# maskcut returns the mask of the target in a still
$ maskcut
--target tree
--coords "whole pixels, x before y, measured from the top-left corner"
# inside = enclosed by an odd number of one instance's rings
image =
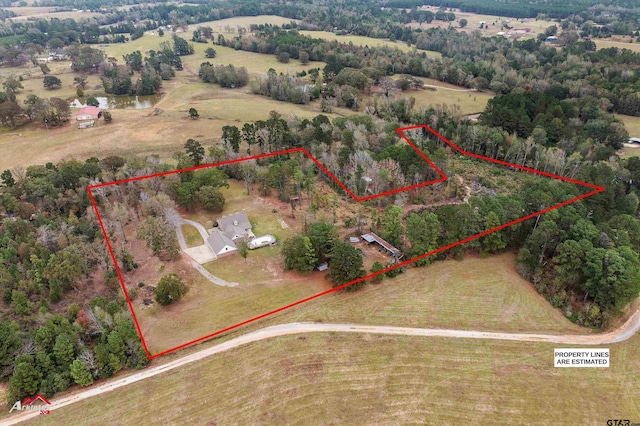
[[[276,57],[279,62],[284,63],[288,63],[290,59],[290,57],[289,53],[282,51],[284,52],[281,52],[277,53]]]
[[[62,83],[60,79],[54,76],[45,76],[43,80],[43,84],[46,89],[58,89],[61,87]]]
[[[467,26],[468,22],[466,19],[462,18],[461,20],[460,18],[459,24],[460,28],[463,28]]]
[[[32,313],[32,305],[27,296],[23,291],[13,290],[11,297],[11,305],[14,310],[16,315],[24,316]]]
[[[174,42],[174,53],[179,56],[189,55],[194,53],[194,49],[193,45],[189,43],[184,39],[180,37],[174,36],[173,40]]]
[[[3,125],[8,126],[15,128],[17,123],[19,119],[23,118],[25,111],[15,102],[7,101],[0,104],[0,121]]]
[[[205,151],[201,144],[197,140],[193,139],[188,139],[184,146],[186,152],[193,162],[194,165],[196,166],[200,165],[202,160],[204,157]]]
[[[176,237],[175,230],[162,219],[157,217],[149,216],[144,221],[139,224],[136,235],[138,239],[145,241],[147,247],[151,249],[155,255],[161,258],[172,258],[179,253],[179,246]]]
[[[86,89],[87,83],[88,81],[86,77],[84,76],[77,76],[75,77],[74,78],[74,83],[76,86],[77,87],[81,89]]]
[[[30,112],[35,120],[44,124],[47,129],[50,127],[56,127],[64,125],[68,120],[71,114],[69,103],[62,99],[53,97],[48,100],[38,98],[33,106]]]
[[[502,231],[495,231],[483,237],[481,243],[484,250],[490,253],[494,253],[506,247],[506,243],[502,235]],[[487,215],[485,222],[485,229],[488,230],[495,228],[501,225],[500,220],[498,216],[494,211],[490,211]]]
[[[246,261],[249,249],[249,246],[246,240],[242,239],[236,243],[237,248],[238,252],[242,258]]]
[[[224,195],[216,188],[212,186],[202,186],[196,193],[196,197],[198,201],[206,211],[221,212],[223,211],[225,200]]]
[[[93,96],[89,96],[86,101],[86,105],[89,106],[99,107],[99,101]]]
[[[32,356],[31,358],[30,356],[31,362],[25,361],[17,362],[13,375],[10,380],[9,391],[9,400],[12,404],[16,400],[21,400],[28,396],[34,395],[39,389],[42,378],[41,374],[37,370],[34,365]]]
[[[299,54],[299,60],[301,64],[305,65],[309,63],[309,54],[305,51],[300,51]]]
[[[333,282],[333,288],[337,287],[363,277],[367,273],[362,269],[363,263],[361,252],[356,249],[348,243],[340,241],[333,246],[331,253],[330,268],[329,276]],[[363,280],[359,283],[346,287],[351,290],[355,290],[365,284]]]
[[[45,75],[49,74],[50,70],[50,68],[46,65],[48,64],[40,64],[40,66],[41,72]]]
[[[0,179],[2,180],[2,186],[5,187],[10,187],[14,186],[16,182],[11,171],[7,169],[3,171],[0,175]]]
[[[20,82],[12,76],[6,79],[3,84],[4,91],[6,95],[8,100],[12,102],[16,102],[16,96],[19,91],[24,88]]]
[[[330,253],[335,245],[339,240],[339,234],[337,229],[334,225],[324,222],[316,222],[311,224],[307,233],[308,236],[316,252],[316,254],[319,260],[324,260]]]
[[[71,365],[71,374],[76,384],[83,386],[90,386],[93,382],[93,377],[91,373],[87,369],[84,363],[78,359],[75,359]]]
[[[217,54],[216,50],[214,48],[210,47],[209,46],[206,50],[205,48],[205,56],[208,58],[215,58]]]
[[[389,206],[386,211],[382,221],[382,228],[380,236],[391,244],[397,247],[401,244],[401,237],[403,232],[402,221],[402,208],[398,206]]]
[[[285,269],[290,270],[292,269],[304,274],[309,273],[313,271],[318,262],[318,258],[310,238],[305,236],[297,236],[287,239],[283,244],[282,253],[284,257]]]
[[[239,130],[236,126],[222,126],[222,138],[225,146],[230,145],[232,149],[235,153],[239,153],[239,147],[241,140],[241,134]]]
[[[0,321],[0,378],[7,377],[10,373],[10,367],[14,360],[16,351],[18,350],[21,340],[18,333],[19,331],[19,326],[16,322]]]
[[[113,119],[112,116],[111,112],[107,111],[104,111],[103,114],[103,118],[105,123],[111,123]]]
[[[199,118],[199,114],[197,110],[194,108],[190,108],[188,112],[189,116],[190,119],[194,119],[194,120]]]
[[[170,274],[161,278],[155,290],[155,298],[158,303],[163,306],[179,301],[182,296],[187,293],[188,289],[179,276],[175,274]]]
[[[379,261],[375,261],[372,266],[370,271],[372,274],[380,271],[384,269],[384,267]],[[373,283],[379,283],[383,281],[384,275],[385,274],[381,273],[372,278]]]

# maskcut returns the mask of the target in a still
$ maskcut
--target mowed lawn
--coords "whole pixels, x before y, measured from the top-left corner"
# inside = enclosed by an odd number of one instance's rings
[[[487,425],[508,424],[546,425],[603,425],[610,419],[640,419],[640,336],[636,335],[630,341],[611,345],[611,368],[553,368],[553,349],[559,345],[525,342],[324,333],[315,333],[274,338],[240,347],[69,406],[35,418],[27,424],[48,425],[69,424],[102,425],[107,415],[116,424],[386,424],[478,424]]]
[[[185,241],[188,247],[192,247],[197,246],[204,244],[202,237],[196,228],[191,225],[185,224],[181,226]]]

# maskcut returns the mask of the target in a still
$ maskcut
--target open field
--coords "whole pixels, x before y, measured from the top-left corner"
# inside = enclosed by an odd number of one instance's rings
[[[298,105],[276,101],[266,97],[251,94],[249,88],[235,89],[223,89],[218,86],[200,82],[194,77],[188,85],[181,82],[189,80],[185,77],[164,83],[164,97],[154,106],[162,111],[159,116],[149,116],[153,109],[141,110],[112,110],[113,122],[106,125],[101,119],[94,128],[79,130],[73,120],[61,128],[47,130],[31,123],[16,129],[8,129],[0,132],[0,170],[20,165],[43,164],[50,161],[55,162],[72,157],[80,159],[95,157],[157,154],[167,160],[172,153],[183,149],[184,142],[192,137],[206,145],[215,144],[222,133],[221,128],[226,125],[240,126],[244,123],[267,118],[270,111],[276,110],[286,117],[292,114],[309,119],[320,113],[320,105]],[[199,121],[186,118],[189,107],[195,107],[200,115]],[[332,118],[336,115],[326,114]]]
[[[67,19],[72,19],[78,21],[85,20],[102,15],[100,13],[76,11],[60,12],[47,12],[46,9],[56,9],[54,8],[41,7],[25,8],[17,8],[8,8],[15,11],[15,12],[20,15],[10,19],[14,21],[24,21],[28,19],[58,19],[62,20]],[[22,9],[32,9],[25,11]]]
[[[412,50],[415,48],[402,41],[392,41],[388,39],[382,39],[353,35],[337,35],[334,33],[326,31],[300,31],[300,33],[309,37],[327,40],[336,40],[342,43],[352,43],[355,45],[375,47],[388,46],[386,47],[398,48],[405,52]],[[441,58],[441,54],[438,52],[430,51],[426,51],[430,57]]]
[[[459,9],[450,9],[456,16],[456,20],[450,23],[435,20],[430,23],[423,23],[413,22],[406,24],[413,28],[417,28],[426,29],[435,27],[446,28],[450,25],[459,31],[468,32],[479,30],[483,36],[492,36],[501,31],[507,32],[525,28],[529,28],[530,32],[522,35],[523,38],[527,38],[536,37],[538,33],[543,33],[548,27],[559,24],[556,22],[531,18],[527,19],[508,18],[492,15],[486,15],[467,12],[460,12]],[[468,21],[466,27],[460,29],[459,22],[463,18]],[[512,29],[502,29],[502,21],[509,20],[508,24]],[[434,13],[439,9],[436,7],[422,7],[428,9]],[[485,29],[479,29],[481,21],[485,21]]]
[[[404,92],[394,92],[399,96],[408,98],[412,97],[416,99],[415,107],[426,107],[440,105],[458,105],[460,114],[465,115],[473,114],[482,112],[486,108],[487,102],[495,95],[489,92],[479,92],[474,90],[437,81],[432,79],[419,78],[425,82],[425,86],[438,86],[436,87],[426,87],[422,89],[414,90],[408,90]],[[374,87],[371,94],[364,95],[364,106],[367,101],[373,102],[373,97],[382,94],[382,89],[378,87]]]
[[[617,41],[608,39],[601,39],[595,38],[591,40],[596,44],[597,49],[607,48],[612,47],[616,47],[620,49],[628,49],[635,52],[640,52],[640,43],[635,42],[631,43],[621,41]]]
[[[224,19],[213,21],[209,21],[197,24],[190,25],[188,29],[189,33],[193,31],[199,26],[212,28],[214,32],[221,33],[237,33],[238,27],[245,28],[248,32],[251,25],[269,24],[279,26],[284,24],[288,24],[293,21],[298,22],[300,21],[298,20],[275,15],[260,15],[256,16],[243,16]]]
[[[363,424],[363,412],[369,424],[502,424],[506,413],[513,424],[605,424],[611,418],[640,418],[640,377],[632,372],[640,370],[640,335],[625,342],[611,345],[611,368],[552,368],[554,344],[436,338],[319,333],[274,338],[240,347],[126,387],[126,391],[110,392],[35,418],[28,424],[103,424],[105,412],[123,424],[155,423],[174,424],[194,424],[206,421],[224,424]],[[134,410],[130,401],[137,401]]]
[[[624,123],[625,127],[629,133],[629,137],[640,137],[640,117],[629,116],[627,115],[615,114],[615,117],[619,119]],[[637,148],[624,146],[622,149],[621,157],[640,156],[640,147]]]
[[[516,272],[513,254],[503,254],[485,258],[469,257],[462,261],[449,260],[436,262],[425,268],[412,268],[403,274],[392,279],[385,278],[380,284],[370,284],[357,292],[326,295],[308,306],[299,308],[288,316],[287,321],[317,321],[337,323],[356,323],[376,325],[391,324],[398,326],[439,328],[472,329],[515,332],[588,333],[589,330],[573,324],[536,292],[532,285]]]

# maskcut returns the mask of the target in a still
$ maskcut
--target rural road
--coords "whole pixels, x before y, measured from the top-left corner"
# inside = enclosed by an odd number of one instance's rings
[[[435,337],[504,340],[531,342],[542,342],[572,345],[600,345],[620,342],[631,338],[640,328],[640,309],[619,328],[607,333],[592,335],[562,335],[528,334],[492,332],[383,326],[375,326],[348,324],[292,323],[266,327],[246,334],[164,364],[149,368],[120,379],[116,379],[58,399],[51,400],[50,411],[87,399],[172,370],[222,352],[230,350],[246,344],[280,336],[320,332],[356,333],[421,337]],[[2,420],[2,425],[12,425],[40,415],[37,411],[26,411],[19,415]]]

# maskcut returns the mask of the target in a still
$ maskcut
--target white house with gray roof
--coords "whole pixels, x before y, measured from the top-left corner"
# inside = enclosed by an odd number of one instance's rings
[[[236,241],[244,238],[249,239],[253,238],[252,226],[245,211],[221,217],[217,222],[219,226],[214,229],[207,239],[207,243],[218,258],[231,254],[237,250]]]

